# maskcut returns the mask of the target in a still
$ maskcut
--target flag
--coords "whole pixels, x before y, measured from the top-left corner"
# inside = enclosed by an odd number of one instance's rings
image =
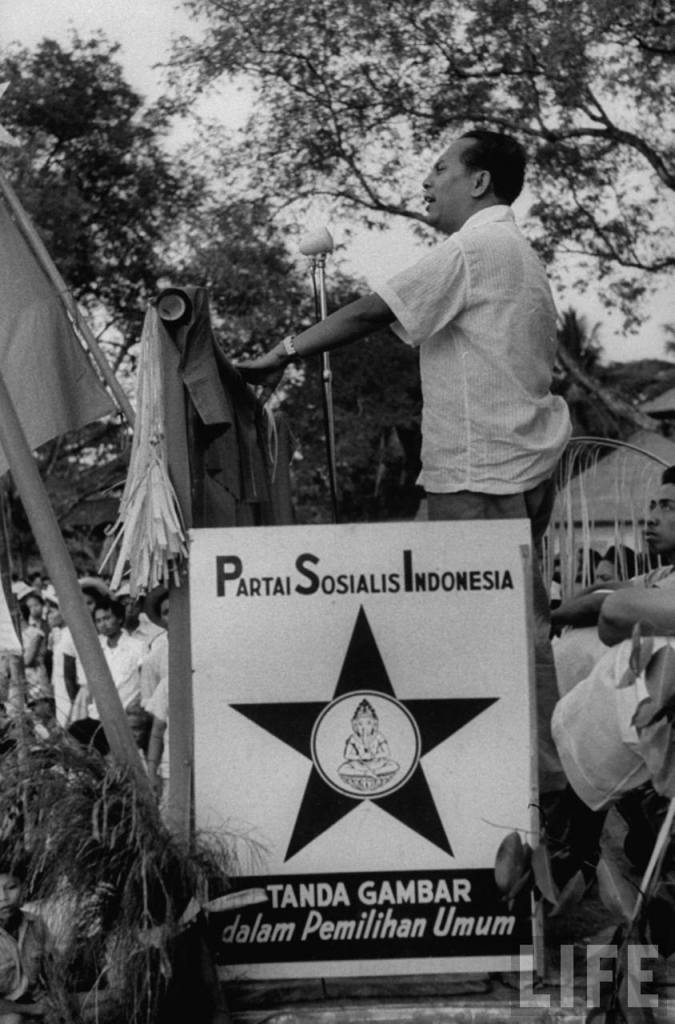
[[[13,218],[5,199],[0,193],[0,371],[29,444],[32,449],[66,432],[80,427],[115,411],[114,405],[92,367],[71,325],[60,297]],[[0,476],[8,470],[8,460],[0,447]]]

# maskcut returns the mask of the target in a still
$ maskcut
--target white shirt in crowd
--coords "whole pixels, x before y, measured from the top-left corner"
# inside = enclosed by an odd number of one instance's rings
[[[123,706],[126,710],[140,695],[140,668],[145,652],[144,644],[122,631],[119,637],[117,644],[113,647],[108,646],[107,637],[100,636],[101,646]],[[89,717],[100,721],[100,714],[93,701],[89,711]]]

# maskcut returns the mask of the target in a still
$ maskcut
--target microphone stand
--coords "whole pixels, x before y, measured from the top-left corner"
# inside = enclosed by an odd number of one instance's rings
[[[323,352],[321,357],[322,361],[322,390],[326,447],[330,491],[333,522],[338,523],[338,501],[335,432],[331,363],[329,352]],[[312,273],[314,290],[315,314],[317,320],[324,320],[327,316],[327,305],[325,271],[326,261],[326,253],[312,254]]]

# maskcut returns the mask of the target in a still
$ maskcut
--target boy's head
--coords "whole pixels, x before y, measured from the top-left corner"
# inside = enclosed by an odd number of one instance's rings
[[[23,898],[23,888],[25,880],[25,872],[22,865],[16,862],[7,861],[3,858],[0,862],[0,926],[4,927],[9,922],[18,914]]]
[[[54,700],[49,696],[41,693],[37,693],[33,696],[28,698],[27,703],[30,710],[36,720],[45,724],[49,723],[54,717]]]
[[[85,576],[80,578],[79,583],[85,602],[90,613],[93,617],[101,599],[109,596],[109,589],[103,580],[94,576]]]
[[[31,590],[20,602],[20,610],[25,621],[28,622],[31,618],[35,621],[41,620],[44,607],[44,603],[42,598],[37,591]]]
[[[47,623],[51,629],[63,627],[64,625],[64,619],[59,606],[58,601],[51,599],[47,599],[46,604],[46,611]]]
[[[103,637],[114,638],[121,633],[125,619],[125,609],[123,604],[111,598],[103,598],[99,603],[94,613],[94,619],[97,630]]]

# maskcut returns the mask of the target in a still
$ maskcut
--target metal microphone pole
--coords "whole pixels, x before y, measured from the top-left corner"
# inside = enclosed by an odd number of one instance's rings
[[[338,523],[338,502],[335,433],[331,362],[329,353],[324,351],[321,355],[322,363],[322,391],[327,459],[333,521]],[[327,316],[327,303],[325,269],[327,253],[333,251],[333,240],[327,229],[323,229],[303,239],[300,244],[300,252],[311,257],[315,305],[315,313],[317,320],[324,320]]]

